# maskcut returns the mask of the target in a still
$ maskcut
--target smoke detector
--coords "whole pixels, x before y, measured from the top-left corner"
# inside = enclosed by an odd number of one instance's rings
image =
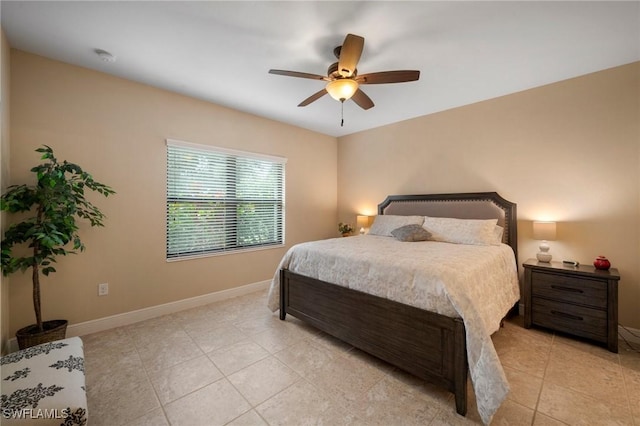
[[[95,49],[94,51],[102,61],[110,63],[112,63],[116,61],[116,57],[109,52],[101,49]]]

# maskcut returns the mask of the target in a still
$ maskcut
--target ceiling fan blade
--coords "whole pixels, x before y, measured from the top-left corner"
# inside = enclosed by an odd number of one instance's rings
[[[322,89],[301,102],[298,106],[298,107],[302,107],[306,106],[322,97],[323,96],[327,93],[326,89]]]
[[[347,34],[347,35],[340,50],[340,56],[338,64],[338,70],[341,76],[348,78],[352,76],[356,70],[357,64],[363,51],[364,41],[363,37],[351,34]]]
[[[366,74],[357,76],[356,81],[360,84],[376,84],[397,83],[415,81],[419,79],[420,71],[414,70],[399,70],[395,71],[389,71]]]
[[[270,69],[268,73],[273,74],[293,77],[312,79],[319,80],[324,80],[329,81],[328,77],[315,74],[301,72],[275,69]]]
[[[352,97],[351,99],[353,99],[356,104],[365,110],[367,110],[373,107],[374,105],[373,101],[361,90],[359,88]]]

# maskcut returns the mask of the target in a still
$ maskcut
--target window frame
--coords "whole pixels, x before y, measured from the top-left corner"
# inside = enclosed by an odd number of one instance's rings
[[[238,150],[210,145],[199,144],[173,139],[166,139],[166,170],[165,207],[165,257],[167,262],[177,261],[271,249],[285,247],[286,211],[286,187],[285,183],[287,158],[278,156]],[[225,172],[224,178],[234,177],[230,181],[223,178],[222,186],[231,187],[234,193],[233,197],[214,198],[216,197],[206,198],[170,197],[170,151],[172,147],[178,149],[182,148],[191,151],[216,154],[233,163],[232,168],[238,167],[238,162],[249,160],[253,160],[281,165],[282,169],[278,181],[279,187],[276,191],[281,195],[281,199],[276,198],[267,200],[251,199],[258,206],[262,201],[279,209],[280,213],[276,213],[273,225],[280,228],[275,230],[276,241],[269,243],[265,243],[243,246],[238,244],[240,222],[237,211],[238,206],[244,204],[235,191],[238,185],[239,177],[237,170],[231,174]],[[221,203],[226,204],[225,209],[236,209],[231,215],[234,224],[232,232],[223,232],[225,241],[235,240],[235,244],[231,247],[213,248],[199,251],[170,253],[170,211],[171,203],[179,200],[194,204]],[[215,225],[215,221],[210,222]]]

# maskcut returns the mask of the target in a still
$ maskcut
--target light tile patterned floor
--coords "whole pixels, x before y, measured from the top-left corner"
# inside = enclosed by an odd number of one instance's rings
[[[466,418],[456,414],[453,395],[421,381],[305,325],[291,316],[283,322],[266,308],[266,292],[260,292],[84,337],[89,413],[91,426],[142,425],[235,425],[459,425],[480,423],[471,387],[469,409]],[[525,330],[516,318],[495,334],[493,339],[511,385],[511,392],[491,424],[520,425],[590,425],[599,424],[640,425],[640,356],[621,341],[619,354],[613,354],[602,348],[540,330]]]

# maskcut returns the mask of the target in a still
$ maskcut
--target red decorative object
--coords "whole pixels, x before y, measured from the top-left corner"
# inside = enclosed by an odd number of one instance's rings
[[[599,256],[595,259],[594,264],[595,268],[601,270],[607,270],[609,269],[611,265],[609,260],[604,256]]]

